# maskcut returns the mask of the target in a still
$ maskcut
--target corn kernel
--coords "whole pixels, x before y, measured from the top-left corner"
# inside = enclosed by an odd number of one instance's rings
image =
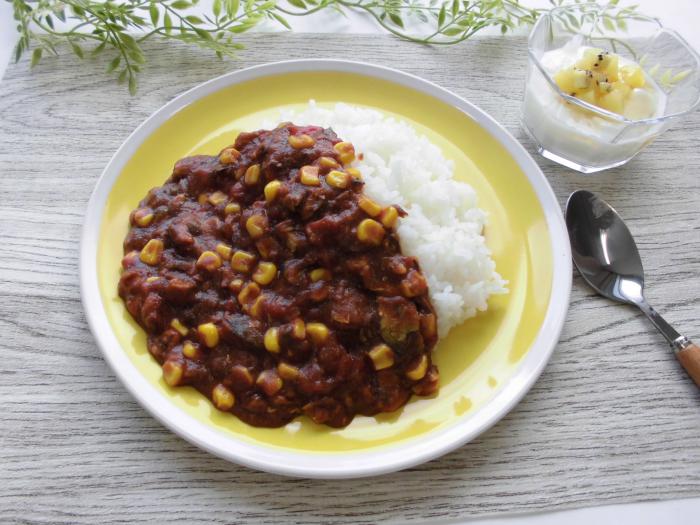
[[[185,341],[182,352],[186,357],[190,359],[194,359],[197,357],[198,353],[197,347],[193,343],[189,341]]]
[[[275,370],[266,370],[261,372],[256,381],[256,384],[269,396],[271,396],[278,392],[283,386],[283,382]]]
[[[238,203],[232,202],[226,205],[224,209],[224,213],[227,215],[236,213],[240,213],[241,209],[240,205]]]
[[[238,250],[234,253],[231,259],[231,267],[235,270],[243,273],[247,273],[251,271],[253,263],[255,262],[255,256],[247,252]]]
[[[306,148],[314,146],[315,142],[314,138],[306,134],[300,135],[290,135],[288,138],[288,144],[295,149],[299,149]]]
[[[406,376],[410,379],[416,381],[422,379],[425,375],[427,371],[428,361],[427,355],[423,354],[420,359],[417,365],[411,369],[406,371]]]
[[[151,210],[147,208],[143,208],[135,211],[133,217],[136,224],[141,227],[146,227],[151,224],[154,218],[154,214]]]
[[[303,166],[300,170],[300,183],[311,186],[320,186],[320,180],[318,174],[320,169],[316,166]]]
[[[239,151],[232,147],[224,149],[219,156],[219,162],[223,164],[231,164],[235,162],[239,159],[241,155]]]
[[[216,206],[223,203],[227,200],[227,195],[220,191],[215,191],[209,195],[207,200],[211,205]]]
[[[231,291],[235,293],[239,292],[242,289],[244,282],[242,279],[237,278],[232,280],[231,281],[228,286]]]
[[[318,322],[312,322],[306,324],[306,331],[309,336],[314,343],[322,343],[326,341],[329,335],[329,331],[326,325],[322,323]]]
[[[184,374],[184,371],[182,365],[176,361],[169,360],[164,363],[162,367],[162,372],[164,381],[170,386],[177,386],[180,382]]]
[[[375,246],[381,244],[385,234],[385,231],[381,224],[372,219],[365,219],[358,224],[357,232],[357,236],[359,240]]]
[[[214,271],[220,267],[222,263],[221,259],[217,253],[210,251],[204,251],[199,257],[196,264],[197,268],[203,269],[209,271]]]
[[[265,232],[267,225],[267,220],[265,216],[259,215],[251,215],[246,222],[246,229],[250,236],[254,239],[261,237]]]
[[[278,371],[279,376],[286,380],[291,380],[296,379],[299,375],[300,371],[297,367],[284,362],[280,362],[277,368],[277,373]]]
[[[394,206],[389,206],[383,210],[380,216],[381,223],[387,228],[394,228],[396,225],[399,216],[398,211]]]
[[[189,329],[176,318],[175,318],[171,321],[170,326],[183,336],[183,337],[186,336],[189,331]]]
[[[265,302],[265,295],[259,295],[249,307],[248,312],[251,317],[258,319],[262,317],[263,309]]]
[[[298,318],[293,321],[292,336],[297,339],[302,340],[306,337],[306,328],[305,324],[303,320]]]
[[[245,184],[251,186],[257,184],[259,180],[260,176],[260,164],[254,164],[249,166],[245,172],[244,179]]]
[[[420,322],[421,331],[424,337],[431,338],[435,337],[437,333],[437,327],[436,316],[433,314],[427,314],[422,316]]]
[[[235,402],[235,396],[227,387],[222,384],[217,384],[214,388],[212,392],[212,400],[215,406],[220,410],[224,411],[229,410],[234,406]]]
[[[198,196],[198,203],[202,205],[206,204],[208,201],[208,195],[209,194],[203,193]]]
[[[144,263],[152,266],[157,265],[160,261],[164,247],[163,241],[158,239],[150,239],[141,251],[139,258]]]
[[[334,169],[340,167],[339,163],[333,158],[331,157],[326,157],[324,156],[319,158],[319,166],[323,168],[327,168]]]
[[[278,193],[282,183],[278,180],[273,180],[267,184],[264,188],[264,193],[266,201],[270,202],[274,201]]]
[[[391,348],[385,344],[378,344],[371,349],[368,354],[373,363],[375,370],[381,370],[393,366],[394,362],[394,354]]]
[[[339,156],[339,158],[342,164],[348,164],[352,162],[355,158],[355,153],[354,146],[349,142],[340,142],[334,145],[334,149]]]
[[[151,276],[146,279],[146,283],[152,283],[158,280],[160,278],[157,276]]]
[[[264,345],[267,351],[273,353],[280,353],[279,333],[279,329],[276,327],[272,327],[267,330],[264,336]]]
[[[222,258],[227,260],[231,258],[232,254],[232,250],[233,251],[231,247],[225,244],[221,243],[219,243],[216,247],[216,251]]]
[[[327,281],[331,280],[331,275],[330,271],[324,268],[317,268],[312,270],[309,275],[312,282],[316,282],[320,280],[324,280]]]
[[[338,189],[344,189],[348,187],[350,183],[351,179],[350,175],[344,172],[333,170],[326,175],[326,182],[331,186]]]
[[[354,179],[358,181],[362,181],[363,179],[360,170],[356,168],[348,167],[350,168],[346,168],[346,173],[347,173]]]
[[[237,298],[240,304],[243,305],[247,304],[251,302],[260,295],[261,288],[255,283],[250,283],[244,286],[238,295]]]
[[[219,341],[219,334],[218,329],[214,323],[210,322],[208,323],[204,323],[199,325],[197,329],[199,335],[203,342],[208,348],[212,348],[216,346]]]
[[[273,281],[277,274],[277,268],[275,264],[271,262],[260,262],[257,268],[253,274],[252,279],[256,282],[261,285],[266,285]]]
[[[376,217],[381,213],[382,209],[380,205],[368,197],[361,195],[358,200],[358,204],[361,209],[371,217]]]

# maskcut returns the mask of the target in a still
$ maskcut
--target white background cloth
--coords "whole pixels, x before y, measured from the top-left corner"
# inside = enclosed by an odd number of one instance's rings
[[[700,514],[700,497],[691,499],[605,506],[537,514],[473,521],[467,522],[471,525],[556,525],[563,523],[570,525],[605,525],[633,523],[637,525],[675,524],[680,525],[697,525]],[[632,3],[639,4],[639,12],[660,18],[663,24],[676,30],[696,49],[700,51],[700,32],[697,27],[700,20],[700,0],[637,0],[633,2],[621,2],[624,6]],[[288,17],[294,31],[303,32],[374,33],[382,30],[372,19],[353,12],[346,18],[331,12],[323,12],[307,17]],[[17,35],[12,15],[10,3],[2,1],[0,5],[0,81],[11,58]],[[545,7],[550,5],[549,0],[523,0],[522,4],[533,7]],[[211,0],[203,0],[198,9],[208,9]],[[275,25],[267,24],[259,30],[275,30]],[[457,45],[454,52],[460,52]],[[470,45],[466,42],[460,45]]]

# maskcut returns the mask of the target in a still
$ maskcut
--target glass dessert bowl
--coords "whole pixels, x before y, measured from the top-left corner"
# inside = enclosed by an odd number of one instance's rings
[[[539,153],[551,160],[583,173],[592,173],[625,164],[671,125],[700,105],[700,57],[681,36],[674,31],[664,27],[655,19],[635,14],[633,19],[618,24],[612,12],[593,4],[582,4],[554,9],[540,18],[534,27],[528,41],[529,60],[521,118],[523,127],[537,145]]]

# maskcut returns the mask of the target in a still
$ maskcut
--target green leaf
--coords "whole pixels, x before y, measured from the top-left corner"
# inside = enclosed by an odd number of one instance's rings
[[[126,81],[128,72],[127,69],[125,69],[120,72],[120,73],[117,80],[119,84],[123,84]]]
[[[42,49],[40,48],[35,48],[32,54],[30,65],[30,67],[34,67],[38,64],[42,57]]]
[[[197,35],[206,40],[213,41],[211,34],[207,31],[203,29],[198,28],[193,28]]]
[[[185,20],[194,25],[200,25],[204,23],[202,19],[198,17],[193,15],[185,16]]]
[[[140,28],[147,24],[146,20],[142,17],[137,15],[132,14],[128,16],[130,17],[129,18],[132,23],[133,24]]]
[[[627,24],[625,20],[623,19],[617,19],[617,26],[619,30],[623,31],[627,31]]]
[[[24,49],[22,45],[22,40],[20,39],[16,45],[15,48],[15,63],[17,63],[20,59]]]
[[[138,49],[138,45],[135,40],[132,36],[126,33],[120,31],[119,36],[125,46],[129,49],[134,49],[134,48]]]
[[[214,0],[212,7],[212,11],[217,19],[220,15],[222,7],[222,0]]]
[[[285,18],[278,14],[273,12],[272,15],[274,19],[286,28],[290,30],[293,28],[291,26]]]
[[[658,81],[663,85],[667,85],[669,84],[672,77],[672,71],[671,69],[667,69],[661,76]]]
[[[131,49],[127,50],[127,53],[132,60],[138,64],[142,64],[145,63],[145,58],[143,54],[140,49],[136,48]]]
[[[445,21],[446,13],[445,4],[443,4],[439,12],[438,17],[438,28],[442,27]]]
[[[170,34],[172,30],[173,25],[172,24],[172,20],[169,14],[165,12],[164,19],[164,27],[167,34]]]
[[[151,3],[150,7],[149,8],[149,12],[151,21],[154,27],[158,26],[158,23],[160,14],[158,9],[155,3]]]
[[[449,37],[454,36],[455,36],[464,32],[464,29],[460,27],[456,26],[452,26],[443,31],[442,34]]]
[[[49,15],[48,15],[45,17],[47,25],[53,30],[54,29],[54,25],[52,17]]]
[[[77,56],[82,59],[84,56],[83,52],[80,46],[76,43],[72,41],[69,41],[71,47],[76,56]]]
[[[91,53],[91,55],[95,56],[96,55],[103,51],[106,46],[107,41],[102,41]]]
[[[389,13],[389,17],[392,22],[399,27],[404,28],[404,24],[401,18],[398,14],[394,13]]]
[[[615,29],[614,25],[612,21],[609,17],[604,17],[603,20],[603,24],[606,29],[610,31],[615,31]]]
[[[84,17],[85,13],[85,12],[82,7],[76,4],[71,5],[71,7],[74,14],[78,17]]]
[[[170,5],[175,9],[187,9],[193,6],[192,5],[191,3],[184,0],[177,0]]]
[[[235,17],[239,9],[239,0],[226,0],[226,9],[227,15],[231,18]]]
[[[677,83],[683,80],[687,77],[692,73],[692,70],[688,69],[683,71],[682,71],[673,76],[670,80],[673,83]]]
[[[289,4],[291,4],[291,5],[301,9],[305,9],[307,7],[306,6],[303,0],[288,0]]]
[[[228,30],[229,31],[236,34],[245,32],[255,26],[257,24],[244,21],[241,24],[229,27]]]
[[[115,70],[120,65],[121,61],[121,55],[118,55],[110,62],[107,68],[107,72],[109,73]]]
[[[459,9],[459,0],[453,0],[451,9],[451,13],[453,18],[456,17],[457,14]]]
[[[136,94],[137,90],[137,82],[136,78],[132,73],[129,77],[128,87],[129,85],[129,91],[132,96]]]

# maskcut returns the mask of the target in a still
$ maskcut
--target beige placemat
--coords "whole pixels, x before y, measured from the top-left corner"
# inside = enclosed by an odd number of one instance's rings
[[[456,47],[434,49],[378,36],[259,34],[244,37],[249,46],[238,61],[219,61],[204,52],[173,45],[150,45],[148,71],[135,98],[104,75],[105,61],[75,62],[72,57],[49,59],[30,72],[26,62],[10,67],[0,86],[0,324],[0,374],[0,518],[1,522],[112,523],[158,522],[309,523],[435,522],[462,517],[700,495],[700,393],[684,376],[659,335],[634,310],[593,296],[576,275],[568,321],[554,357],[533,389],[510,415],[480,438],[445,457],[411,470],[368,480],[330,481],[291,480],[247,470],[211,456],[170,433],[141,409],[108,369],[86,326],[79,297],[78,242],[84,211],[94,183],[112,154],[135,127],[160,106],[188,88],[227,71],[274,60],[311,57],[355,59],[397,67],[450,88],[493,115],[533,151],[517,124],[526,57],[522,38],[478,39]],[[648,276],[648,300],[685,331],[700,338],[700,113],[696,113],[624,168],[588,178],[538,159],[562,203],[572,190],[584,187],[600,192],[624,215],[638,240]]]

